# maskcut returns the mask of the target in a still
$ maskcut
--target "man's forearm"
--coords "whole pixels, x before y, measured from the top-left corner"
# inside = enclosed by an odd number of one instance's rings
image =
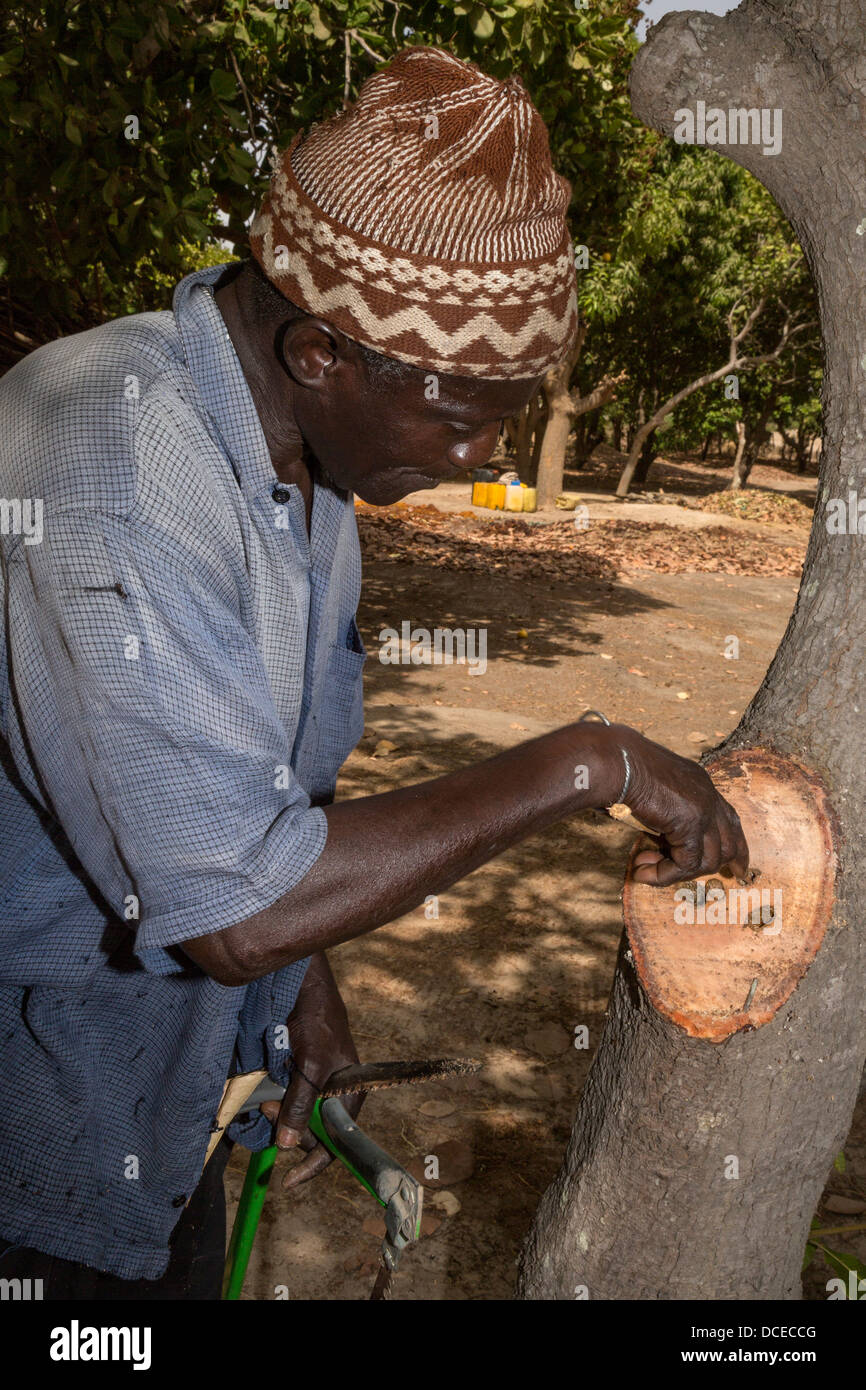
[[[569,726],[446,776],[383,794],[328,805],[328,839],[321,856],[301,882],[269,908],[236,925],[186,943],[184,948],[208,973],[225,984],[243,984],[311,954],[370,931],[406,913],[523,838],[579,810],[615,801],[624,777],[621,753],[606,727],[585,722]]]

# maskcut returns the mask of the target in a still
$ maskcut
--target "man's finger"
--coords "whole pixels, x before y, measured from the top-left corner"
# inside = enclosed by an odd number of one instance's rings
[[[662,860],[665,856],[659,849],[646,849],[638,852],[634,859],[634,866],[637,868],[647,864],[655,864]]]
[[[668,886],[681,879],[689,877],[689,873],[685,871],[672,860],[660,856],[656,862],[644,864],[641,868],[635,870],[633,877],[635,882],[657,886]]]
[[[635,881],[661,887],[671,885],[679,881],[694,878],[700,873],[703,860],[703,847],[700,843],[692,843],[672,846],[665,844],[668,853],[654,850],[640,851],[635,858],[635,870],[633,876]]]
[[[717,873],[724,862],[721,835],[719,831],[715,826],[711,826],[706,832],[703,839],[700,875]]]
[[[749,853],[748,846],[743,836],[739,836],[724,846],[727,857],[725,861],[729,874],[739,880],[747,879],[749,872]]]
[[[733,852],[728,862],[732,873],[737,879],[748,879],[750,863],[750,853],[749,846],[741,826],[738,817],[734,835]]]
[[[297,1068],[283,1098],[276,1121],[276,1143],[279,1148],[290,1148],[299,1146],[306,1131],[318,1094],[318,1089],[303,1077]]]
[[[292,1167],[283,1179],[282,1185],[283,1189],[294,1189],[316,1176],[332,1162],[333,1156],[321,1143],[317,1143],[315,1147],[302,1162]]]

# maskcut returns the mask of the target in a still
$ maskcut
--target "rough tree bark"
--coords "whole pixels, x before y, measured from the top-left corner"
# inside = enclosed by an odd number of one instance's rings
[[[687,1036],[651,1005],[623,948],[620,954],[605,1028],[582,1098],[563,1167],[541,1202],[523,1257],[519,1290],[525,1298],[572,1298],[580,1285],[595,1299],[797,1299],[807,1231],[830,1166],[846,1137],[866,1054],[866,949],[863,928],[866,865],[860,852],[866,792],[866,761],[853,731],[862,723],[866,637],[866,537],[827,535],[826,503],[866,487],[866,292],[861,225],[866,206],[866,0],[747,0],[723,18],[685,12],[663,18],[636,59],[632,76],[633,109],[650,125],[671,135],[676,111],[704,99],[708,106],[783,109],[783,151],[768,158],[753,144],[720,147],[764,182],[796,229],[817,284],[824,342],[824,439],[819,500],[796,608],[765,680],[726,747],[770,747],[815,769],[827,786],[838,820],[836,901],[818,954],[788,1001],[765,1025],[719,1044]],[[724,1156],[738,1155],[740,1179],[724,1180]]]

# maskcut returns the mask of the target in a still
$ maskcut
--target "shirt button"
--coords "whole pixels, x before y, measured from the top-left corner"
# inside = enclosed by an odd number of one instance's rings
[[[290,501],[291,495],[291,488],[278,484],[272,488],[272,499],[278,504],[284,504]]]
[[[181,1194],[173,1199],[171,1205],[176,1208],[183,1206],[186,1202],[187,1198],[185,1194]]]

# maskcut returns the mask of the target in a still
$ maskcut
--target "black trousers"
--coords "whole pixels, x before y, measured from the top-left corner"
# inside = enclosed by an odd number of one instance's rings
[[[170,1262],[166,1273],[159,1279],[128,1280],[90,1267],[0,1240],[0,1278],[43,1279],[43,1299],[95,1301],[106,1300],[220,1300],[225,1255],[226,1221],[223,1175],[232,1145],[223,1137],[216,1149],[172,1234]]]

